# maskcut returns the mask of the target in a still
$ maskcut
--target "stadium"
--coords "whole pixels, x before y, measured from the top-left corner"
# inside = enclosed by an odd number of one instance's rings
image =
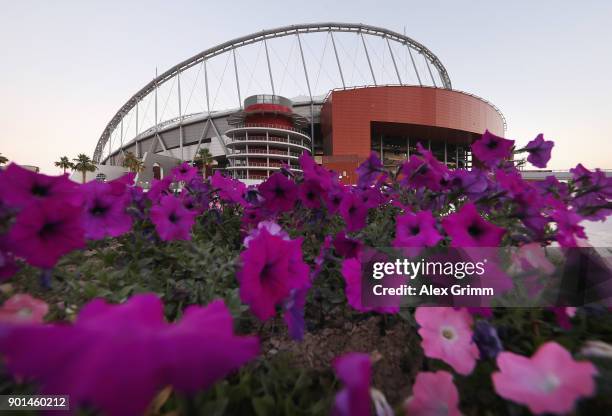
[[[493,104],[470,93],[454,90],[448,72],[438,57],[424,45],[403,34],[382,28],[361,24],[318,23],[288,26],[259,32],[231,40],[203,51],[157,75],[123,104],[104,128],[95,148],[93,159],[99,166],[93,175],[108,180],[125,172],[123,161],[128,151],[142,159],[144,167],[136,181],[144,187],[182,161],[192,161],[206,148],[212,157],[210,172],[217,170],[250,184],[257,184],[284,166],[299,172],[298,158],[304,153],[311,153],[318,163],[337,172],[341,181],[350,184],[356,181],[355,168],[375,149],[386,167],[391,169],[417,149],[417,143],[431,150],[437,158],[452,168],[471,166],[470,144],[487,129],[497,135],[503,136],[506,129],[505,117]]]

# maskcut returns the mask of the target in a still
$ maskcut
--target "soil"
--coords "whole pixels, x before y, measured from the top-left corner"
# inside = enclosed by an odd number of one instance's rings
[[[358,322],[347,322],[342,327],[326,328],[306,333],[303,342],[297,342],[289,338],[286,333],[276,334],[262,342],[262,350],[267,357],[283,352],[288,354],[293,364],[297,367],[318,370],[328,370],[334,358],[348,352],[362,352],[370,354],[374,363],[372,385],[383,392],[390,403],[395,405],[408,397],[417,372],[421,369],[423,358],[419,343],[419,339],[414,329],[406,321],[396,321],[382,332],[381,327],[381,316],[374,316]]]

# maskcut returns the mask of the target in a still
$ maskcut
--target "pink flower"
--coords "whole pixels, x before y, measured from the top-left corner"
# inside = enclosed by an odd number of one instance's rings
[[[583,239],[587,238],[583,227],[579,224],[583,219],[580,215],[566,208],[554,210],[551,216],[556,223],[556,237],[557,241],[561,247],[576,247],[578,244],[577,237]]]
[[[548,141],[544,140],[543,134],[539,134],[534,140],[530,141],[524,149],[529,153],[527,160],[533,165],[539,168],[546,168],[546,166],[551,157],[551,152],[554,145],[554,141]]]
[[[346,192],[344,185],[336,185],[331,188],[329,192],[325,194],[326,204],[327,209],[329,214],[333,215],[337,214],[340,208],[343,199]]]
[[[361,353],[348,353],[335,359],[333,365],[336,375],[343,382],[344,387],[336,396],[332,413],[335,416],[370,416],[372,403],[370,395],[371,369],[371,363],[370,358],[367,354]]]
[[[446,216],[442,221],[442,226],[451,238],[451,246],[456,247],[498,247],[505,232],[504,229],[486,221],[481,217],[473,203],[465,203],[458,212]]]
[[[255,238],[249,241],[248,248],[241,253],[242,266],[237,275],[240,286],[240,296],[243,302],[250,305],[251,311],[261,320],[267,320],[275,315],[275,307],[288,298],[293,289],[301,289],[309,284],[309,268],[302,260],[301,239],[293,240],[288,240],[281,236],[272,234],[265,228],[261,228]]]
[[[132,226],[132,217],[127,213],[126,209],[130,201],[130,198],[126,191],[125,185],[120,182],[111,182],[105,183],[97,181],[92,181],[80,186],[84,196],[84,207],[82,216],[86,239],[98,240],[108,236],[113,237],[119,236],[129,231]]]
[[[220,198],[227,202],[243,205],[247,202],[244,199],[244,194],[246,190],[246,185],[238,180],[224,176],[217,170],[211,179],[211,185],[217,189]]]
[[[420,143],[417,143],[417,149],[418,155],[414,154],[402,165],[401,171],[404,177],[401,181],[402,185],[412,188],[427,188],[434,191],[441,190],[443,181],[447,180],[449,175],[449,171],[447,167],[438,161],[429,150],[424,149]]]
[[[74,250],[85,246],[84,233],[81,222],[81,209],[68,204],[61,200],[54,199],[29,205],[20,212],[9,234],[9,240],[13,247],[14,255],[25,258],[28,263],[34,266],[44,268],[52,268],[60,257]]]
[[[0,177],[0,200],[10,207],[22,208],[32,203],[39,201],[47,201],[51,199],[59,199],[65,204],[79,205],[80,200],[80,196],[77,191],[78,185],[74,182],[68,179],[67,175],[57,176],[50,176],[34,172],[12,163],[3,171]]]
[[[437,229],[435,219],[430,211],[421,211],[417,213],[408,212],[403,215],[398,215],[396,221],[396,236],[393,245],[396,247],[434,247],[442,238]]]
[[[369,209],[378,207],[385,202],[385,198],[377,188],[371,188],[361,189],[357,188],[360,189],[356,192],[364,206]]]
[[[320,185],[318,181],[313,179],[309,179],[302,182],[299,186],[298,191],[298,195],[300,200],[305,207],[312,209],[316,209],[320,208],[321,204],[321,200],[323,195],[323,190]]]
[[[447,363],[458,373],[464,375],[470,374],[474,368],[479,354],[478,348],[472,340],[472,316],[464,309],[456,309],[449,307],[418,307],[415,312],[415,318],[420,327],[418,332],[422,339],[422,346],[427,357],[440,359]]]
[[[453,376],[449,373],[445,371],[437,371],[435,372],[422,372],[418,373],[412,390],[412,396],[405,403],[406,416],[461,416],[459,408],[459,394],[453,382]]]
[[[188,182],[196,176],[198,172],[196,167],[191,166],[187,161],[177,166],[172,169],[172,174],[176,181],[181,181]]]
[[[161,196],[166,195],[170,193],[169,188],[173,181],[173,176],[169,175],[160,180],[154,179],[153,180],[150,188],[146,194],[147,198],[152,201],[156,202],[160,200]]]
[[[184,207],[188,210],[193,212],[197,214],[201,214],[204,210],[204,206],[201,205],[194,195],[192,195],[185,187],[181,193],[179,197]]]
[[[162,197],[158,205],[153,206],[150,213],[151,220],[154,224],[157,232],[161,239],[165,241],[178,240],[191,240],[191,229],[195,221],[196,213],[185,208],[181,200],[173,196],[168,195]]]
[[[579,398],[591,396],[595,393],[595,383],[593,378],[597,373],[596,368],[589,362],[578,362],[573,359],[569,352],[556,342],[551,341],[542,345],[530,359],[526,357],[510,352],[502,352],[498,355],[497,362],[500,371],[493,373],[492,377],[494,386],[497,393],[504,398],[527,406],[531,412],[538,414],[545,413],[565,414],[572,411],[576,402]]]
[[[514,145],[514,140],[510,140],[500,137],[494,135],[487,130],[480,139],[474,142],[471,147],[474,155],[479,161],[490,167],[498,164],[502,161],[511,157],[511,151]]]
[[[381,161],[377,152],[372,151],[369,157],[363,162],[359,166],[356,170],[356,172],[358,175],[358,187],[365,188],[371,186],[384,172],[384,167]]]
[[[298,159],[303,172],[304,178],[307,180],[312,180],[318,183],[322,190],[328,191],[337,182],[334,177],[335,173],[332,172],[317,164],[310,154],[305,153]]]
[[[271,212],[283,212],[293,210],[297,196],[297,188],[296,184],[281,173],[277,172],[270,176],[266,181],[259,185],[259,191],[264,198],[264,206]]]
[[[7,300],[6,300],[0,309],[0,322],[4,322],[16,324],[35,323],[42,323],[45,315],[48,313],[49,307],[47,303],[28,294],[16,294]]]
[[[345,289],[345,294],[347,298],[348,304],[356,310],[362,312],[367,312],[374,311],[378,313],[385,313],[394,314],[399,312],[399,298],[397,298],[397,305],[388,306],[372,307],[363,305],[362,298],[362,268],[360,260],[357,258],[354,257],[345,259],[342,263],[341,272],[346,284]],[[396,300],[394,296],[393,301]]]
[[[358,239],[352,239],[346,236],[346,232],[342,231],[335,235],[333,242],[334,249],[341,257],[347,258],[358,257],[359,254],[364,244]]]
[[[99,298],[84,306],[74,324],[29,325],[7,326],[0,331],[0,351],[6,359],[7,367],[13,375],[37,382],[42,394],[69,394],[72,410],[84,405],[91,406],[105,414],[118,416],[142,414],[157,392],[169,384],[180,392],[191,393],[205,389],[255,357],[259,350],[257,337],[236,336],[233,332],[232,316],[223,301],[215,301],[205,307],[193,306],[187,308],[180,321],[171,324],[165,323],[162,303],[154,294],[135,295],[122,305],[109,305]]]
[[[273,221],[260,221],[257,225],[245,238],[243,242],[244,246],[248,248],[251,241],[257,238],[262,230],[265,229],[269,234],[281,237],[285,240],[290,241],[290,237],[282,228],[279,224]]]
[[[368,208],[354,192],[346,192],[340,205],[339,211],[346,224],[346,230],[349,232],[357,231],[365,227],[368,213]]]

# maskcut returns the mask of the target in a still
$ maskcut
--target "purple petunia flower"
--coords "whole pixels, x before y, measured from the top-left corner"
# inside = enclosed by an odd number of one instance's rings
[[[358,186],[361,188],[365,188],[371,186],[378,178],[384,171],[383,165],[377,153],[375,152],[371,152],[370,156],[362,163],[359,166],[356,171],[358,175]]]
[[[271,234],[266,227],[262,227],[258,232],[255,238],[248,242],[248,248],[241,253],[242,266],[238,272],[237,277],[240,284],[240,296],[243,302],[249,305],[253,314],[263,321],[275,316],[275,306],[286,300],[294,289],[300,289],[306,287],[309,283],[309,269],[302,259],[301,239],[291,240],[287,239],[283,236]]]
[[[362,189],[357,188],[356,192],[361,200],[364,206],[369,209],[378,207],[385,202],[385,197],[381,194],[380,190],[376,188],[372,188]]]
[[[447,234],[451,237],[451,246],[456,247],[498,247],[505,232],[504,229],[486,221],[480,215],[477,210],[475,205],[471,203],[465,203],[458,212],[446,216],[442,221],[442,225]]]
[[[539,190],[542,195],[548,195],[552,196],[556,199],[564,200],[569,196],[569,192],[567,184],[558,180],[555,176],[551,175],[545,178],[544,180],[535,182],[534,184],[535,188]]]
[[[546,168],[546,166],[551,157],[551,152],[554,145],[554,141],[548,141],[544,140],[543,134],[539,134],[536,138],[528,143],[524,149],[526,151],[529,153],[527,161],[536,167],[541,168]]]
[[[357,231],[365,227],[368,213],[368,208],[363,203],[357,194],[353,192],[346,192],[339,208],[339,211],[346,224],[346,230],[349,232]]]
[[[514,141],[497,136],[491,133],[487,129],[480,139],[479,139],[472,144],[472,151],[477,160],[490,167],[495,166],[500,162],[511,157],[511,151],[514,145]]]
[[[160,180],[153,179],[150,189],[147,191],[146,195],[149,200],[156,202],[164,195],[170,194],[169,188],[173,181],[172,175],[169,175]]]
[[[398,215],[396,221],[396,235],[392,245],[395,247],[434,247],[442,238],[436,227],[436,221],[430,211],[421,211],[417,213],[408,212],[403,215]]]
[[[81,196],[77,191],[79,185],[68,179],[68,175],[54,176],[50,176],[34,172],[12,163],[5,169],[0,177],[0,199],[5,204],[11,207],[22,208],[30,204],[40,201],[47,201],[51,199],[60,199],[64,204],[77,205],[81,202]]]
[[[299,185],[298,190],[298,195],[300,200],[305,207],[312,209],[317,209],[321,207],[321,199],[323,195],[323,188],[321,187],[319,182],[313,179],[307,179]]]
[[[404,186],[411,188],[420,188],[424,187],[436,191],[441,190],[441,184],[442,176],[441,172],[433,167],[421,157],[417,155],[411,155],[409,159],[402,166],[402,174],[404,175],[400,183]]]
[[[30,204],[19,213],[9,233],[9,240],[15,255],[23,258],[29,263],[34,266],[47,269],[51,268],[56,264],[60,257],[75,249],[85,247],[84,232],[81,221],[81,209],[66,203],[62,200],[51,199],[47,201]]]
[[[470,200],[476,200],[484,196],[489,186],[486,175],[481,171],[477,169],[468,170],[464,169],[456,169],[449,172],[449,183],[448,184],[452,191],[457,193],[466,195]]]
[[[372,403],[370,392],[370,384],[372,375],[371,362],[370,358],[367,354],[361,353],[347,353],[335,359],[333,363],[334,370],[337,376],[344,385],[343,389],[337,393],[332,411],[332,415],[337,416],[370,416]]]
[[[320,188],[326,191],[332,188],[337,181],[334,173],[317,164],[313,158],[308,154],[304,153],[298,160],[303,171],[304,178],[307,180],[312,180],[319,184]]]
[[[272,212],[283,212],[293,210],[297,196],[297,187],[293,180],[289,179],[281,173],[277,172],[272,175],[258,187],[260,193],[264,199],[264,204],[265,208]]]
[[[259,207],[255,206],[248,206],[244,209],[241,221],[244,227],[248,229],[258,224],[263,221],[267,218],[267,213],[263,212],[265,211]]]
[[[188,182],[197,176],[198,172],[196,167],[191,166],[187,161],[177,166],[172,169],[172,174],[176,181],[181,181]]]
[[[612,199],[612,177],[607,177],[605,173],[598,169],[592,172],[580,164],[575,167],[577,168],[570,169],[576,184],[576,195],[571,201],[571,206],[587,219],[593,221],[602,221],[612,214],[612,209],[609,209],[609,200]]]
[[[273,221],[262,221],[257,224],[257,227],[250,231],[250,233],[244,238],[243,243],[246,248],[248,248],[251,241],[257,238],[260,234],[262,230],[266,230],[269,234],[280,237],[287,241],[291,240],[287,232],[283,230],[281,226],[277,223]]]
[[[480,320],[475,324],[473,336],[473,341],[477,344],[481,359],[495,359],[499,353],[503,350],[503,346],[500,340],[495,327],[485,320]]]
[[[283,303],[283,318],[288,328],[288,332],[292,339],[299,341],[303,341],[305,326],[304,311],[307,295],[312,285],[312,282],[317,278],[323,267],[324,262],[331,245],[331,236],[326,236],[320,248],[320,252],[315,259],[315,265],[310,275],[310,280],[306,285],[301,288],[296,289],[292,289],[289,298]]]
[[[334,236],[333,244],[335,251],[341,256],[345,258],[349,258],[358,257],[359,254],[363,246],[363,244],[360,240],[347,237],[345,232],[341,231]]]
[[[578,246],[577,237],[583,239],[587,238],[583,227],[578,224],[584,219],[580,215],[566,208],[556,209],[550,214],[556,225],[556,237],[557,241],[561,247],[574,247]]]
[[[305,326],[304,309],[308,292],[311,286],[309,282],[306,286],[296,289],[292,289],[290,294],[283,304],[283,319],[287,326],[290,337],[294,340],[299,341],[303,341]]]
[[[331,188],[329,192],[325,196],[325,200],[327,209],[330,215],[334,215],[338,212],[343,199],[346,192],[345,189],[345,185],[337,184]]]
[[[80,186],[84,196],[84,204],[82,216],[82,221],[85,232],[86,239],[96,240],[104,238],[108,236],[113,237],[119,236],[129,231],[132,226],[132,217],[127,213],[126,209],[130,200],[125,185],[119,182],[106,182],[92,181]]]
[[[181,193],[179,197],[184,207],[190,211],[197,213],[195,214],[199,214],[203,211],[203,207],[201,207],[195,197],[185,188],[184,188]]]
[[[165,323],[162,303],[154,294],[135,295],[122,305],[110,305],[98,298],[84,306],[74,324],[30,325],[3,326],[0,336],[0,350],[6,358],[9,370],[16,376],[37,382],[43,394],[70,394],[71,410],[81,406],[91,406],[108,414],[119,416],[142,414],[159,390],[168,385],[181,392],[192,393],[208,388],[215,382],[254,358],[260,352],[257,337],[234,335],[231,314],[222,300],[215,301],[205,307],[193,306],[187,308],[180,321],[172,324]]]
[[[173,196],[168,195],[162,197],[159,203],[151,208],[150,215],[151,220],[154,224],[157,232],[160,238],[165,241],[178,240],[191,240],[191,229],[194,224],[197,213],[189,210],[185,208],[181,200]]]
[[[211,184],[218,192],[221,199],[229,203],[239,204],[244,206],[246,203],[244,196],[246,189],[246,185],[238,180],[224,176],[217,170],[211,179]]]
[[[536,238],[542,237],[545,231],[546,225],[551,221],[542,214],[544,207],[544,203],[541,197],[537,193],[537,191],[531,190],[523,193],[514,198],[514,203],[513,216],[520,219],[527,229],[531,231]]]
[[[506,191],[507,195],[514,197],[523,193],[533,188],[533,186],[523,179],[519,172],[515,169],[508,171],[500,169],[495,169],[495,178],[498,185],[501,190]]]
[[[388,304],[384,306],[377,306],[373,307],[364,305],[362,301],[362,267],[360,258],[351,257],[343,260],[341,267],[341,273],[345,282],[345,294],[349,305],[356,310],[360,312],[370,312],[372,311],[383,314],[395,314],[399,312],[399,299],[387,298],[386,300]],[[400,284],[402,280],[396,279]]]

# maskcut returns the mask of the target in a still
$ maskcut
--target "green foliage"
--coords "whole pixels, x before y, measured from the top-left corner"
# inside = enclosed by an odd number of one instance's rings
[[[240,210],[227,206],[223,211],[211,210],[199,217],[193,231],[193,241],[159,242],[151,223],[144,221],[136,222],[133,232],[124,236],[90,243],[87,250],[75,252],[63,258],[53,271],[51,289],[42,289],[38,270],[25,266],[12,281],[13,291],[28,292],[47,301],[52,306],[48,320],[73,320],[83,304],[98,296],[113,302],[121,302],[136,293],[154,292],[164,300],[168,321],[179,319],[186,305],[207,303],[216,298],[223,298],[233,314],[238,332],[258,334],[262,341],[262,357],[196,397],[184,397],[174,391],[161,405],[160,415],[177,411],[181,414],[224,415],[327,415],[339,386],[328,366],[324,369],[296,365],[296,353],[288,351],[270,355],[269,339],[283,336],[282,326],[275,323],[261,325],[240,301],[236,272],[239,266],[244,232],[241,228]],[[505,349],[529,356],[545,341],[555,340],[572,351],[578,351],[585,340],[596,339],[612,343],[612,320],[609,313],[593,319],[581,309],[570,330],[560,330],[552,311],[537,309],[515,309],[499,308],[490,322],[498,328]],[[328,255],[309,295],[305,312],[308,332],[320,337],[328,328],[344,326],[358,327],[372,314],[359,314],[347,307],[344,292],[344,282],[340,272],[341,261],[332,250]],[[525,414],[525,408],[505,401],[495,395],[491,385],[491,373],[497,368],[491,360],[480,363],[470,377],[454,376],[460,393],[462,411],[469,415]],[[337,217],[330,221],[308,210],[296,208],[303,211],[284,214],[278,221],[294,238],[301,237],[305,261],[312,267],[325,237],[340,232],[345,224]],[[370,212],[367,227],[357,235],[366,245],[377,247],[389,247],[394,237],[394,219],[400,208],[387,205]],[[597,398],[580,403],[581,414],[604,414],[612,405],[612,362],[604,359],[595,362],[600,372]],[[401,365],[403,378],[397,381],[400,386],[410,385],[411,374],[419,370],[449,369],[441,360],[424,360],[407,358]],[[0,378],[0,394],[34,392],[33,386],[13,383],[5,373]],[[382,336],[389,326],[400,321],[416,330],[411,311],[405,310],[397,316],[379,320]],[[512,227],[511,221],[503,218],[503,212],[492,211],[491,216],[508,227]],[[399,406],[404,395],[391,404]],[[384,391],[387,395],[398,392]],[[2,294],[3,301],[9,294]]]

